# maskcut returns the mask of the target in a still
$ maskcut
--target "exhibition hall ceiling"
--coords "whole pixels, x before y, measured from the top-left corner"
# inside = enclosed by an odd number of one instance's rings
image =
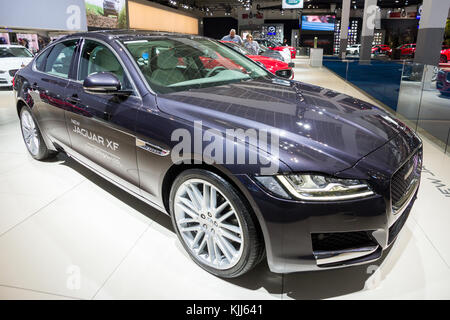
[[[263,6],[277,7],[276,3],[279,2],[279,6],[281,9],[281,1],[267,0],[159,0],[152,2],[157,2],[171,6],[176,7],[184,5],[203,7],[216,7],[220,6],[227,7],[236,7],[248,5],[248,3],[257,3]],[[413,5],[417,5],[422,3],[422,0],[378,0],[377,5],[382,8],[396,8]],[[335,4],[337,8],[341,7],[342,0],[304,0],[304,8],[329,9],[331,4]],[[351,3],[358,8],[364,8],[364,0],[352,0]]]

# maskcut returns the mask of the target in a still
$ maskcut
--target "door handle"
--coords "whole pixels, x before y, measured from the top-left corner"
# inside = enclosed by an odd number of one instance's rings
[[[71,103],[76,104],[80,102],[81,100],[78,96],[77,94],[73,94],[71,97],[67,98],[67,101]]]
[[[110,121],[112,117],[112,115],[108,112],[104,111],[103,114],[103,120]]]

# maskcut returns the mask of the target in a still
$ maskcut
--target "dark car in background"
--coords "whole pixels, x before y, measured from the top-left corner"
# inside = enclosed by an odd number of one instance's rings
[[[152,32],[114,31],[71,34],[53,42],[28,65],[16,73],[14,85],[17,111],[26,148],[34,159],[42,160],[63,152],[113,183],[160,211],[170,215],[180,241],[195,263],[211,273],[223,277],[236,277],[248,271],[266,257],[271,271],[283,273],[351,266],[377,260],[394,241],[405,223],[418,192],[422,159],[422,143],[413,131],[381,109],[355,98],[313,85],[277,77],[251,60],[218,42],[199,36]],[[272,144],[268,148],[251,132],[270,133]],[[248,132],[233,141],[227,137],[230,131]],[[211,143],[223,152],[206,152]],[[220,65],[204,63],[205,59],[218,61]],[[263,159],[259,163],[248,159]]]
[[[450,96],[450,68],[440,68],[437,74],[436,81],[436,87],[440,92],[442,95],[446,96]]]

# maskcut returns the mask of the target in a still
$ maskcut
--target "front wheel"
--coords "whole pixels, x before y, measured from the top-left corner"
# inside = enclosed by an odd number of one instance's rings
[[[447,56],[443,55],[441,55],[440,58],[440,63],[447,63],[448,59],[447,60]]]
[[[200,267],[217,276],[228,278],[233,278],[244,274],[256,265],[261,259],[264,251],[263,244],[257,229],[257,222],[255,218],[250,212],[242,197],[231,184],[216,174],[209,171],[198,169],[191,169],[183,172],[176,178],[171,188],[170,201],[170,208],[173,224],[178,236],[184,247],[191,257]]]
[[[30,108],[26,106],[23,106],[20,113],[20,119],[22,135],[26,146],[30,154],[33,158],[38,160],[42,160],[46,159],[55,155],[56,153],[48,149],[43,139],[40,131],[35,121]]]

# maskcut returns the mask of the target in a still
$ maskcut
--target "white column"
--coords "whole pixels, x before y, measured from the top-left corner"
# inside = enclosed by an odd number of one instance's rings
[[[350,9],[350,1],[352,0],[342,0],[341,20],[340,27],[341,25],[340,34],[340,47],[339,54],[341,58],[341,59],[345,59],[346,55],[346,50],[348,43],[348,29],[349,25]]]
[[[360,63],[368,63],[371,57],[371,53],[375,24],[376,14],[378,9],[377,4],[377,0],[365,0],[361,38],[360,59]]]
[[[437,66],[439,62],[440,54],[447,17],[449,13],[450,1],[448,0],[425,0],[422,6],[422,13],[419,25],[418,37],[417,38],[414,62]]]

